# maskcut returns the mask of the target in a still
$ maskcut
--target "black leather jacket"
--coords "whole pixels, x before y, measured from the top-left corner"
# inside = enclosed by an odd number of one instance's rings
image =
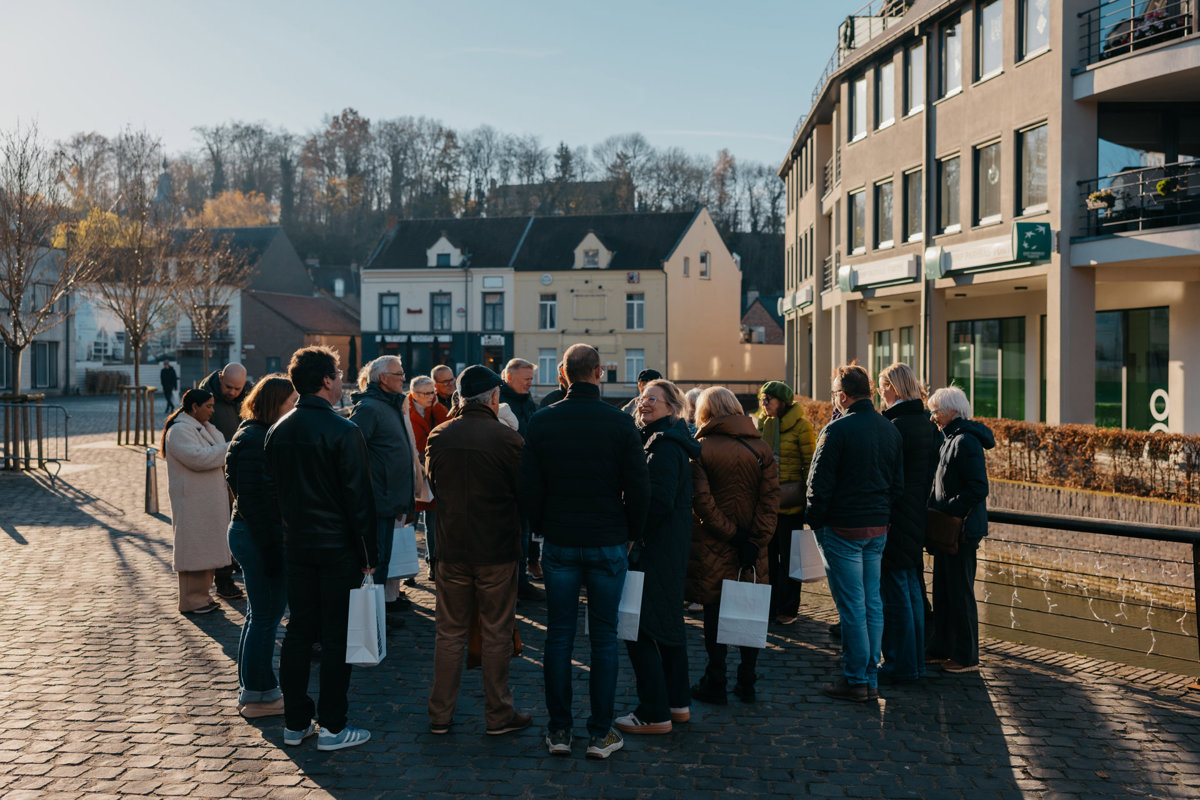
[[[275,485],[268,471],[264,447],[268,426],[251,418],[241,424],[230,443],[225,455],[225,479],[234,497],[232,520],[244,522],[253,541],[262,552],[282,552],[282,522]]]
[[[893,504],[901,498],[904,488],[902,438],[896,428],[875,410],[869,399],[861,399],[854,402],[842,416],[826,425],[819,438],[808,476],[806,522],[814,529],[826,526],[851,528],[885,526],[889,524]]]
[[[378,562],[375,510],[367,447],[361,431],[355,424],[338,415],[327,401],[315,395],[303,395],[295,409],[276,422],[267,433],[265,451],[269,470],[277,487],[287,547],[326,549],[349,548],[361,556],[363,567],[374,567]]]

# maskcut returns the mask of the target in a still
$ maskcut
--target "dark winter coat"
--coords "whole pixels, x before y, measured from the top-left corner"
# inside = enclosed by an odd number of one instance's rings
[[[881,566],[884,571],[891,571],[923,568],[923,550],[925,541],[926,509],[937,465],[942,437],[921,400],[915,399],[897,403],[881,412],[901,432],[904,469],[904,493],[893,506],[889,529]]]
[[[440,501],[435,519],[438,560],[442,562],[487,565],[515,562],[520,558],[522,525],[517,496],[523,440],[517,433],[499,421],[489,407],[476,403],[467,403],[456,417],[437,427],[429,434],[424,464],[435,494]]]
[[[942,429],[944,440],[941,446],[929,506],[952,516],[965,517],[964,532],[967,538],[981,538],[987,535],[987,516],[985,500],[989,492],[989,486],[984,451],[995,446],[994,434],[984,425],[972,420],[955,418]]]
[[[382,518],[411,513],[414,509],[415,478],[414,471],[413,446],[406,429],[403,406],[404,393],[387,393],[375,383],[370,383],[364,391],[352,394],[351,399],[354,403],[349,418],[361,431],[370,452],[371,476],[376,514]]]
[[[202,381],[198,387],[211,393],[214,398],[214,412],[209,422],[220,431],[227,442],[231,440],[242,422],[240,411],[242,402],[253,387],[254,383],[248,377],[240,394],[232,401],[225,398],[219,381],[220,370],[213,372]]]
[[[283,532],[277,491],[267,467],[265,444],[268,426],[258,420],[250,419],[243,422],[229,444],[225,457],[225,479],[234,497],[232,520],[244,522],[252,541],[265,558],[283,559]]]
[[[521,466],[521,506],[533,529],[549,542],[564,547],[597,547],[618,545],[641,538],[650,497],[648,473],[640,435],[632,418],[600,399],[599,385],[581,382],[571,385],[564,400],[538,412],[529,423]]]
[[[778,468],[771,449],[759,436],[754,423],[748,416],[738,414],[711,419],[698,429],[696,436],[701,445],[701,455],[692,464],[693,486],[693,528],[686,587],[687,599],[707,605],[719,602],[723,579],[737,579],[740,565],[738,553],[731,541],[740,529],[750,532],[750,539],[759,549],[755,570],[757,583],[769,583],[767,547],[776,530],[779,496]]]
[[[645,572],[640,631],[661,644],[676,646],[685,645],[685,628],[683,618],[684,589],[691,544],[693,492],[690,459],[700,457],[701,445],[689,435],[686,422],[677,418],[665,417],[641,429],[650,480],[650,503],[643,535],[635,544],[630,568]]]
[[[805,520],[813,530],[826,526],[851,528],[888,526],[892,505],[901,498],[904,486],[902,440],[897,428],[877,412],[869,399],[860,399],[853,403],[842,416],[826,425],[819,438],[809,474]]]
[[[530,393],[517,393],[506,383],[500,386],[500,403],[506,403],[517,418],[518,424],[518,433],[523,437],[527,434],[529,421],[540,408]]]
[[[539,403],[539,410],[547,407],[565,398],[566,394],[566,390],[560,387],[546,394]]]

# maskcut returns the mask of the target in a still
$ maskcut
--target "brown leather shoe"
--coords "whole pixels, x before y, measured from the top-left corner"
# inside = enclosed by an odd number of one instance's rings
[[[488,728],[486,732],[489,735],[501,735],[525,729],[531,725],[532,719],[532,715],[525,713],[515,712],[508,722],[496,728]]]
[[[265,702],[253,702],[247,703],[240,707],[239,712],[245,719],[253,719],[274,716],[278,716],[284,714],[284,702],[282,696],[273,701]]]

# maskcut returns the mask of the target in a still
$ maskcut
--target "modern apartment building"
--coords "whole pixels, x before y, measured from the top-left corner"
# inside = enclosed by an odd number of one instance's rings
[[[1200,433],[1200,47],[1195,0],[882,0],[849,17],[829,43],[835,49],[779,172],[787,185],[785,325],[788,373],[800,393],[826,397],[832,367],[855,358],[874,372],[896,360],[911,363],[933,388],[953,382],[969,392],[977,415]]]

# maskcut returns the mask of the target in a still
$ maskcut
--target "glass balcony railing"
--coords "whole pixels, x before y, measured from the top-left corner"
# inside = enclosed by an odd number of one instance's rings
[[[1130,53],[1140,49],[1192,34],[1196,31],[1196,0],[1105,0],[1079,14],[1082,63],[1085,67],[1103,60]]]
[[[1090,237],[1176,226],[1200,224],[1200,161],[1187,161],[1158,166],[1129,169],[1110,175],[1079,182],[1082,211],[1081,236]]]

